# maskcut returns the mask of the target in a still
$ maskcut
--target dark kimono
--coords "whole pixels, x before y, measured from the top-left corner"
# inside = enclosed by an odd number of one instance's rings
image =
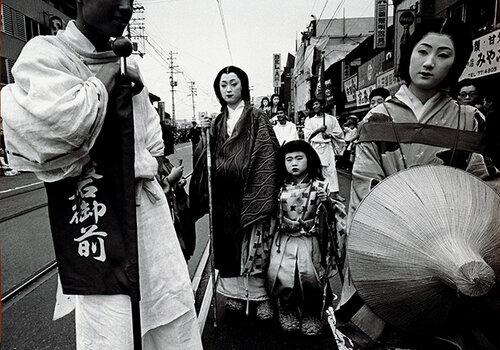
[[[271,126],[264,112],[246,105],[239,120],[238,120],[230,137],[227,132],[227,109],[215,118],[211,130],[212,172],[213,196],[213,221],[215,266],[219,271],[222,278],[244,276],[257,276],[264,276],[269,262],[269,251],[273,236],[272,220],[277,211],[277,198],[279,191],[277,152],[279,146]],[[195,152],[193,177],[190,184],[191,201],[195,218],[199,218],[208,212],[208,191],[207,184],[206,143],[200,142]]]

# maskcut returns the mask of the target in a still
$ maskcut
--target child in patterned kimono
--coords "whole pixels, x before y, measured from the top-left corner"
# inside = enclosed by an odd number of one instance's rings
[[[306,335],[318,335],[322,332],[321,314],[324,307],[327,278],[329,267],[329,257],[331,250],[329,224],[332,220],[332,203],[329,195],[328,184],[323,177],[320,158],[309,143],[301,140],[287,142],[279,151],[279,164],[284,181],[279,198],[279,228],[274,240],[271,252],[271,259],[268,275],[269,291],[277,301],[279,308],[279,322],[284,331],[300,331]]]

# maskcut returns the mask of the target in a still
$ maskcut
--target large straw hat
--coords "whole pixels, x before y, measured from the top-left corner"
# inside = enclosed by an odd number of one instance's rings
[[[461,170],[444,166],[419,166],[397,173],[377,185],[362,202],[355,213],[350,229],[347,247],[347,255],[353,282],[360,296],[378,316],[394,326],[407,331],[416,332],[436,333],[452,323],[461,322],[456,316],[467,318],[461,314],[463,300],[485,305],[493,300],[498,305],[500,298],[496,285],[500,283],[500,195],[481,180]]]

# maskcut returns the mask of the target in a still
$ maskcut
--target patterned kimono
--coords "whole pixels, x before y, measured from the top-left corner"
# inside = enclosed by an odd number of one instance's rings
[[[481,113],[475,108],[470,106],[461,106],[444,92],[439,92],[422,105],[404,84],[393,98],[373,108],[362,121],[353,169],[348,220],[349,225],[358,205],[374,186],[392,174],[413,166],[432,164],[453,166],[470,172],[479,177],[484,178],[488,175],[482,156],[476,153],[481,151],[481,135],[476,132],[477,126],[474,116]],[[373,313],[360,297],[347,271],[347,275],[343,287],[339,308],[336,312],[337,320],[345,326],[345,333],[360,345],[372,346],[377,341],[395,342],[409,348],[430,348],[430,339],[410,337],[406,339],[406,335],[396,332],[381,319]],[[458,340],[442,335],[446,339],[455,343],[458,349],[476,349],[476,347],[467,347]],[[448,349],[442,342],[440,349]]]
[[[231,134],[227,130],[228,109],[227,109],[214,120],[211,132],[211,148],[212,152],[214,253],[215,267],[219,270],[221,279],[217,290],[225,296],[243,300],[261,301],[269,299],[263,282],[269,262],[269,252],[274,232],[274,219],[277,207],[275,199],[279,193],[277,159],[278,144],[271,125],[262,111],[246,105]],[[195,161],[193,175],[190,184],[190,195],[193,214],[197,219],[208,211],[208,200],[206,152],[206,142],[200,142],[194,156]]]
[[[271,294],[290,307],[299,307],[302,311],[319,316],[321,311],[323,296],[323,290],[327,281],[327,274],[331,275],[336,272],[335,262],[332,260],[333,238],[332,223],[332,202],[319,203],[317,197],[318,189],[326,189],[328,194],[326,182],[316,180],[298,184],[286,184],[283,188],[279,198],[280,209],[279,220],[279,229],[272,246],[270,266],[268,272],[268,283]]]

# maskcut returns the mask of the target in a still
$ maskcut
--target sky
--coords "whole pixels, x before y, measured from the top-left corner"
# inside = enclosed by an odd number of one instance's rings
[[[175,79],[178,83],[175,94],[176,119],[192,120],[193,110],[188,81],[194,81],[197,88],[195,99],[195,112],[197,117],[199,112],[217,112],[220,107],[213,90],[213,81],[219,70],[228,65],[232,64],[245,70],[249,77],[252,96],[272,95],[273,91],[272,79],[273,53],[281,53],[282,67],[286,64],[287,53],[295,55],[296,39],[300,37],[300,32],[305,30],[313,13],[318,19],[341,18],[344,7],[346,17],[371,17],[374,12],[374,0],[345,0],[343,6],[339,8],[339,0],[220,0],[226,25],[233,61],[231,62],[227,47],[220,15],[216,0],[135,0],[136,5],[141,3],[145,9],[144,15],[145,33],[150,44],[146,43],[144,58],[137,58],[146,85],[150,92],[161,97],[166,103],[166,111],[170,113],[172,109],[168,63],[168,55],[170,51],[176,52],[175,63],[184,74],[175,74]]]

